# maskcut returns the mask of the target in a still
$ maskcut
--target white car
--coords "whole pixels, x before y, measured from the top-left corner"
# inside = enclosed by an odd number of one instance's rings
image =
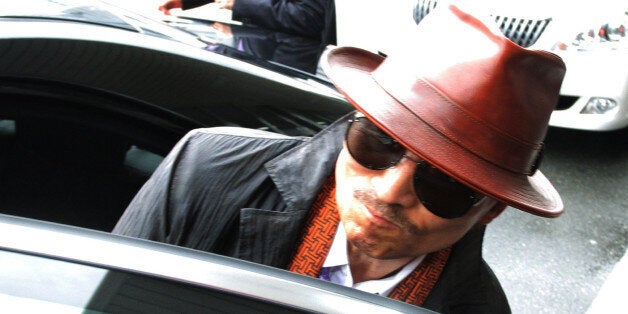
[[[568,67],[561,90],[559,101],[550,121],[550,126],[593,131],[610,131],[628,128],[628,39],[625,34],[628,23],[628,2],[624,0],[605,0],[596,2],[546,1],[506,1],[485,0],[481,1],[458,1],[458,5],[473,6],[472,10],[490,15],[507,37],[520,45],[534,49],[548,50],[562,57]],[[338,30],[338,45],[352,45],[387,54],[397,49],[403,49],[403,42],[411,39],[404,35],[435,7],[448,0],[406,0],[391,4],[387,4],[385,8],[371,0],[358,3],[354,0],[337,2]],[[443,30],[443,40],[451,40],[445,30]],[[354,10],[357,4],[362,10]]]

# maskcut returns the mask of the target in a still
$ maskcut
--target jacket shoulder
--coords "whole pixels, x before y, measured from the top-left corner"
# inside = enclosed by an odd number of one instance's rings
[[[238,127],[213,127],[211,128],[201,128],[192,130],[187,134],[190,136],[225,136],[242,137],[249,138],[272,139],[303,141],[306,137],[296,137],[257,129],[253,129]]]

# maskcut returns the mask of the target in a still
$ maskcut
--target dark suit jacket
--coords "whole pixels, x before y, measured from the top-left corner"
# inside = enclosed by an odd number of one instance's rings
[[[231,30],[233,35],[234,43],[231,47],[221,44],[210,44],[206,49],[225,55],[234,56],[241,60],[247,60],[253,63],[260,62],[264,68],[274,65],[267,62],[269,61],[294,68],[309,73],[314,74],[317,72],[319,59],[325,47],[321,45],[320,41],[295,35],[288,34],[256,27],[232,25]],[[274,70],[280,72],[285,69],[279,67],[274,67]]]
[[[320,41],[324,44],[336,44],[336,28],[335,5],[333,0],[235,0],[232,10],[232,18],[247,24],[252,24],[260,26],[264,28],[307,37]],[[183,9],[189,9],[213,2],[213,0],[183,0]]]

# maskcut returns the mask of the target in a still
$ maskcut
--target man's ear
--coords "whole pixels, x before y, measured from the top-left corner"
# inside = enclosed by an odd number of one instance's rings
[[[478,222],[480,224],[486,225],[490,223],[490,222],[501,214],[507,206],[506,204],[500,202],[496,202],[494,206],[479,219]]]

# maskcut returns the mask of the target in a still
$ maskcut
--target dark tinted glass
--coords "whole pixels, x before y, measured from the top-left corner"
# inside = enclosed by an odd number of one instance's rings
[[[424,161],[414,160],[417,164],[413,181],[415,192],[423,205],[432,213],[442,218],[450,219],[463,216],[480,198],[479,194],[468,187],[458,182]],[[353,159],[366,168],[376,170],[382,170],[395,166],[402,158],[406,157],[406,148],[381,130],[374,124],[364,117],[356,117],[351,122],[346,135],[346,146]]]
[[[421,201],[428,210],[440,217],[449,219],[463,216],[474,204],[477,200],[477,193],[460,183],[454,180],[440,171],[424,162],[418,164],[415,174],[414,184],[415,190]]]
[[[347,132],[347,143],[348,151],[355,160],[362,165],[370,169],[382,170],[390,167],[399,162],[405,153],[406,149],[393,139],[378,128],[364,117],[358,117],[352,122],[350,127]]]

